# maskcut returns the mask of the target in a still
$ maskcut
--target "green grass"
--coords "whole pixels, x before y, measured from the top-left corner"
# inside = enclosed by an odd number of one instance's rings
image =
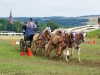
[[[87,37],[92,38],[100,38],[100,29],[93,31],[87,33]]]
[[[0,40],[0,75],[100,75],[100,39],[98,39],[98,44],[92,44],[82,43],[81,52],[81,58],[82,62],[80,63],[78,63],[77,57],[77,53],[76,49],[74,55],[70,58],[68,63],[67,63],[61,58],[55,58],[49,59],[42,54],[44,53],[42,53],[38,56],[34,55],[33,57],[24,56],[20,56],[19,45],[13,44],[15,45],[11,45],[11,40]],[[92,39],[91,40],[87,40],[87,41],[91,41]]]

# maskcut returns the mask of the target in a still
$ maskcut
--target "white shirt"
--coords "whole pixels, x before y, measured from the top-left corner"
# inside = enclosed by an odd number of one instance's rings
[[[30,28],[36,28],[36,24],[33,22],[29,22],[31,21],[27,22],[26,26]]]

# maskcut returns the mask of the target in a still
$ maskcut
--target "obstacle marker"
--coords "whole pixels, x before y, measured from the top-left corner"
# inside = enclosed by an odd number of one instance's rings
[[[26,56],[26,52],[21,52],[20,56]]]
[[[96,40],[92,41],[94,42],[89,41],[89,42],[86,43],[90,44],[97,44]]]
[[[94,44],[96,44],[96,40],[94,40]]]
[[[28,56],[33,56],[32,52],[31,51],[29,47],[28,49]]]
[[[12,40],[11,44],[14,45],[14,40]]]
[[[92,44],[92,42],[88,42],[88,44]]]

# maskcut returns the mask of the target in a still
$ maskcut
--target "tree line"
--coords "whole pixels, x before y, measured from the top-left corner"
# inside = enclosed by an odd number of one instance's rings
[[[9,21],[3,18],[1,18],[0,21],[0,31],[8,31],[21,32],[23,30],[21,29],[24,24],[24,23],[19,21],[15,21],[13,24],[9,23]]]
[[[13,24],[9,23],[9,21],[3,18],[0,18],[0,31],[11,31],[18,32],[22,32],[22,28],[25,24],[25,22],[19,21],[14,21],[14,23]],[[47,23],[43,22],[38,24],[39,28],[39,30],[44,30],[46,28],[44,27],[49,27],[53,30],[61,27],[60,25],[54,22],[49,20]]]
[[[46,27],[51,27],[52,30],[62,27],[65,28],[73,27],[81,25],[87,25],[83,22],[87,22],[88,20],[89,19],[84,19],[69,17],[71,18],[57,17],[34,17],[33,20],[38,22],[39,30],[42,30]],[[10,18],[0,18],[0,31],[9,31],[22,32],[22,28],[24,24],[25,26],[25,21],[26,23],[29,19],[29,17],[14,17],[13,20],[14,18],[14,23],[12,24],[10,24],[8,20]]]
[[[46,23],[50,20],[62,26],[74,26],[72,27],[82,25],[86,25],[86,21],[87,22],[90,20],[84,17],[64,17],[60,16],[56,17],[55,16],[53,17],[32,17],[34,21],[37,21],[39,23],[45,22]],[[30,17],[13,17],[14,20],[17,20],[25,22],[29,20]],[[10,18],[5,18],[8,19]]]

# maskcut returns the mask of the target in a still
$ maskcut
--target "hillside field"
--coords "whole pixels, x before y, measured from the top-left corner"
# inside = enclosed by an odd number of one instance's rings
[[[69,57],[69,61],[68,63],[63,59],[59,57],[60,58],[55,58],[49,59],[46,57],[45,57],[43,52],[41,52],[39,56],[34,55],[33,57],[30,57],[26,55],[27,56],[20,56],[20,53],[22,52],[19,51],[20,49],[18,44],[11,45],[11,41],[13,40],[4,39],[0,39],[0,75],[100,75],[100,39],[95,39],[97,42],[97,44],[90,44],[86,43],[89,41],[93,42],[95,40],[93,39],[87,38],[86,42],[84,43],[82,43],[81,50],[81,61],[83,62],[79,63],[78,64],[77,55],[77,50],[75,50],[74,54],[70,59]],[[18,39],[14,40],[15,42],[20,40]]]

